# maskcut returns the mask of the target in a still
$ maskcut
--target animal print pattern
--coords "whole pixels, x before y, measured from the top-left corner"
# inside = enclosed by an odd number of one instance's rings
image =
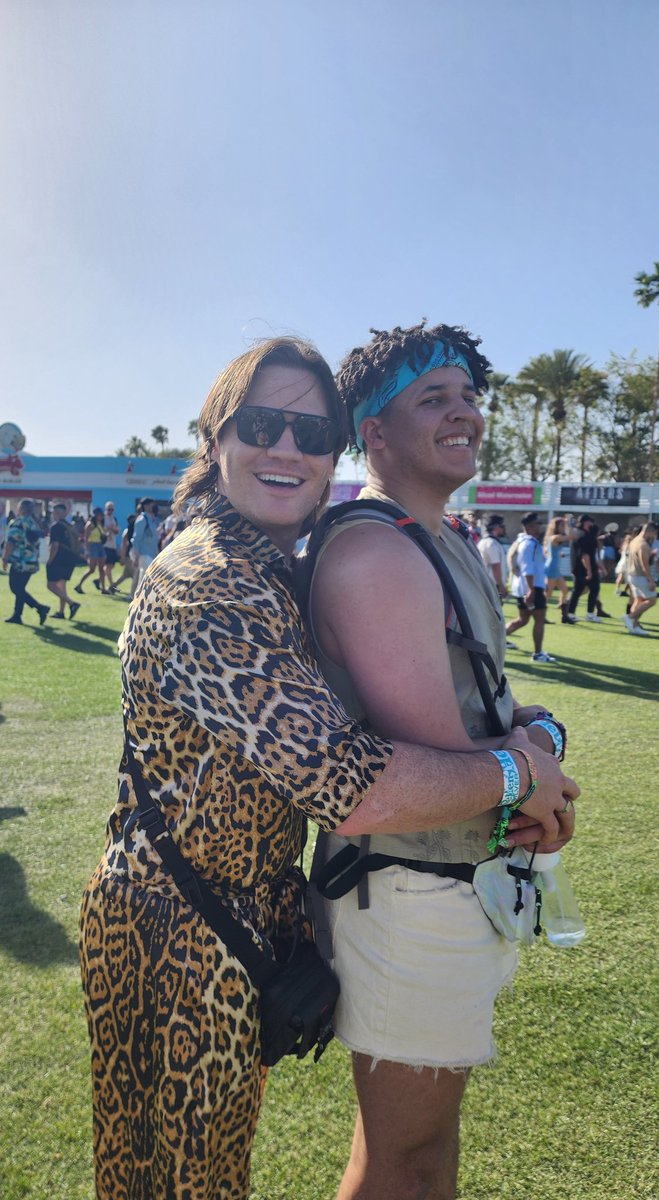
[[[266,949],[291,907],[281,883],[300,851],[305,814],[329,830],[342,823],[385,767],[392,747],[352,722],[320,676],[295,604],[289,567],[269,539],[222,500],[154,560],[133,604],[120,642],[124,715],[144,778],[182,852]],[[120,768],[118,801],[110,818],[105,855],[86,889],[81,914],[81,966],[91,1043],[97,1197],[102,1200],[240,1200],[248,1196],[250,1152],[265,1079],[260,1063],[257,994],[241,965],[180,895],[136,819],[136,802],[129,774]]]

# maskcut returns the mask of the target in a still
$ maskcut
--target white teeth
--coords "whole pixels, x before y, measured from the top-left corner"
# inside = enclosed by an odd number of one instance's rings
[[[459,445],[470,445],[470,438],[466,436],[455,436],[446,438],[440,439],[440,444],[448,446]]]
[[[268,474],[260,474],[257,476],[261,481],[297,485],[304,481],[299,477],[295,477],[282,475]]]

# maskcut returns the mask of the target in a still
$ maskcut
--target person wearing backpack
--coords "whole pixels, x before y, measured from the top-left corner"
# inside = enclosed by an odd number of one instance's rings
[[[322,518],[300,565],[301,580],[310,575],[310,619],[323,673],[354,718],[380,736],[406,739],[456,752],[488,749],[500,754],[506,732],[535,720],[542,707],[518,708],[503,675],[505,633],[500,598],[463,521],[442,516],[451,494],[473,476],[484,425],[478,400],[487,389],[488,361],[479,353],[476,340],[457,327],[424,324],[374,333],[371,341],[346,356],[336,377],[352,423],[351,442],[366,455],[367,485],[342,516]],[[472,884],[474,864],[490,856],[487,845],[496,818],[493,810],[473,817],[459,804],[454,822],[400,831],[342,827],[348,842],[324,835],[311,877],[326,898],[336,971],[342,986],[334,1021],[336,1035],[351,1052],[359,1109],[350,1158],[337,1196],[342,1200],[411,1200],[423,1196],[453,1199],[456,1188],[460,1107],[470,1068],[493,1057],[492,1024],[495,995],[515,971],[515,952],[485,917]],[[529,725],[529,750],[540,758],[552,746],[545,730]],[[483,665],[482,692],[472,654]],[[342,874],[335,859],[352,863]],[[531,830],[515,835],[536,840]]]
[[[530,512],[520,519],[524,530],[509,551],[513,572],[512,593],[517,600],[518,616],[506,626],[506,634],[510,635],[528,624],[533,617],[533,646],[532,661],[544,664],[552,663],[556,660],[543,650],[543,643],[546,614],[546,566],[543,546],[541,540],[542,524],[538,513]]]
[[[49,555],[46,567],[47,587],[59,600],[59,610],[52,614],[52,619],[65,620],[65,608],[68,603],[70,619],[74,618],[81,604],[72,600],[67,591],[67,584],[70,580],[75,566],[79,563],[79,558],[74,549],[74,532],[66,519],[67,508],[64,502],[56,502],[53,506],[54,521],[50,529],[49,538]]]

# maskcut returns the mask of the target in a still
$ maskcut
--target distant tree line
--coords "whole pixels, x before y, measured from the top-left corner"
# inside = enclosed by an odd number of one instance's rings
[[[529,478],[536,480],[567,478],[596,481],[652,481],[655,476],[655,439],[659,406],[659,361],[612,354],[604,369],[598,369],[585,356],[570,349],[559,349],[531,358],[515,378],[494,371],[483,406],[486,417],[486,431],[480,454],[480,473],[483,479]],[[135,457],[190,457],[195,449],[168,447],[169,429],[158,424],[149,435],[159,449],[150,449],[140,437],[130,437],[116,455]],[[655,262],[653,271],[636,274],[634,296],[643,308],[659,302],[659,262]],[[188,424],[187,434],[198,442],[198,422],[192,419]]]
[[[603,371],[593,366],[585,357],[572,350],[560,349],[531,358],[515,378],[494,372],[483,406],[486,417],[486,431],[480,455],[480,475],[485,479],[529,478],[539,480],[566,478],[642,482],[652,478],[651,442],[657,367],[652,359],[638,361],[635,356],[612,355]]]
[[[132,436],[115,452],[118,457],[156,457],[179,458],[191,457],[195,451],[194,447],[173,447],[168,444],[169,436],[168,428],[158,424],[151,431],[150,436],[157,448],[151,448],[140,436]],[[188,435],[197,439],[198,433],[198,420],[191,420],[188,424],[187,431]]]

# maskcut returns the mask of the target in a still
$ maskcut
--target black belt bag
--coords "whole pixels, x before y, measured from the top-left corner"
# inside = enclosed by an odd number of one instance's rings
[[[340,990],[337,977],[320,955],[314,943],[297,934],[288,960],[279,962],[261,949],[245,926],[234,916],[181,854],[165,824],[162,813],[151,799],[137,763],[126,731],[123,764],[131,775],[137,799],[140,824],[186,901],[190,903],[242,964],[260,993],[261,1059],[263,1066],[274,1066],[285,1054],[302,1058],[315,1046],[314,1061],[318,1060],[333,1035],[330,1024]],[[300,870],[299,875],[302,891],[306,882]]]

